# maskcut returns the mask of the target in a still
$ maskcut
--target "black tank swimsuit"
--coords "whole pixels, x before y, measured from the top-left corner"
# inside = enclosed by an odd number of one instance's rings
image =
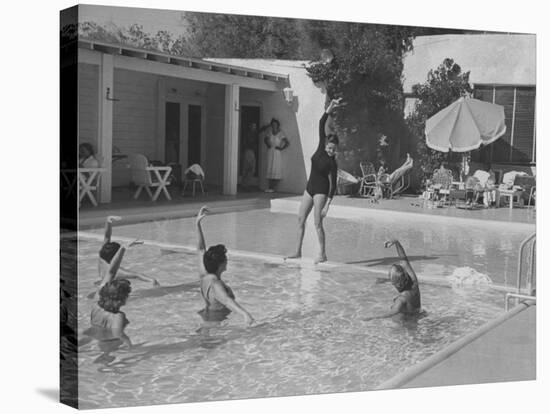
[[[315,194],[323,194],[328,195],[329,198],[332,198],[336,189],[337,165],[334,157],[330,157],[325,150],[325,142],[326,138],[325,129],[325,125],[328,115],[325,111],[320,121],[319,130],[319,144],[317,149],[311,158],[311,170],[309,179],[307,185],[306,190],[312,198]]]

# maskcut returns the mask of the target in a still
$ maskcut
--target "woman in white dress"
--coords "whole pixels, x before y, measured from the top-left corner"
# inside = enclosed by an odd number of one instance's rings
[[[267,171],[268,187],[265,192],[273,192],[278,182],[282,177],[282,151],[289,146],[289,142],[284,133],[280,128],[280,123],[277,119],[273,118],[268,126],[264,126],[261,131],[268,130],[264,137],[264,142],[268,148],[267,157]]]

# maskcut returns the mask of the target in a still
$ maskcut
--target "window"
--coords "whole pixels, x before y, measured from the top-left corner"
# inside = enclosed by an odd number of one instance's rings
[[[535,87],[480,85],[475,85],[474,92],[474,98],[504,106],[505,120],[507,131],[500,139],[475,154],[478,162],[499,162],[524,164],[535,162],[535,103],[536,91]]]

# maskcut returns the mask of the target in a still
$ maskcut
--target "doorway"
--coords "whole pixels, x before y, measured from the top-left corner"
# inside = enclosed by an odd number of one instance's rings
[[[180,144],[181,140],[180,131],[180,125],[181,121],[180,116],[180,103],[176,102],[166,102],[165,111],[165,165],[174,164],[180,164]]]
[[[239,181],[241,185],[241,189],[247,191],[257,191],[259,188],[259,162],[260,158],[259,143],[260,113],[260,106],[246,105],[242,105],[240,112],[240,125],[239,148]]]
[[[202,106],[200,105],[188,104],[188,124],[187,133],[188,137],[187,154],[187,165],[190,166],[194,164],[201,164],[201,152],[202,130]]]

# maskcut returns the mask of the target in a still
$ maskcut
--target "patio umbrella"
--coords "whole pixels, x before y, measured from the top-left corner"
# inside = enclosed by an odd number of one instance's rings
[[[461,98],[456,101],[427,120],[425,130],[427,146],[441,152],[467,152],[478,148],[483,145],[488,145],[503,135],[506,131],[505,119],[503,106],[490,103],[471,98]]]

